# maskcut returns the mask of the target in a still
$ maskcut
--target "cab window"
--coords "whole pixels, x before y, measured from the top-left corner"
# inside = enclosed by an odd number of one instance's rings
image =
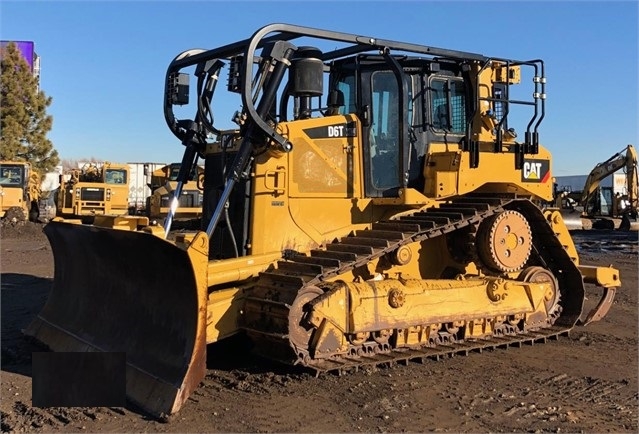
[[[17,166],[4,166],[0,167],[0,185],[5,186],[19,186],[23,185],[24,175],[24,168],[16,165]]]
[[[462,80],[452,79],[445,79],[436,78],[431,81],[430,89],[431,101],[431,124],[434,129],[456,134],[464,134],[466,126],[466,118],[465,95],[464,85]]]
[[[170,171],[169,177],[169,181],[177,181],[180,169],[180,166],[171,166]]]
[[[123,184],[127,183],[126,175],[126,171],[119,169],[106,169],[105,177],[107,184]]]
[[[337,90],[341,92],[344,98],[344,105],[339,107],[338,113],[342,115],[357,112],[357,105],[355,97],[356,96],[355,87],[355,77],[352,75],[342,77],[336,84]]]
[[[399,109],[399,92],[397,79],[391,71],[379,71],[373,73],[371,77],[372,105],[372,122],[370,132],[371,177],[373,188],[382,189],[394,188],[400,186],[399,173],[399,119],[398,115]]]

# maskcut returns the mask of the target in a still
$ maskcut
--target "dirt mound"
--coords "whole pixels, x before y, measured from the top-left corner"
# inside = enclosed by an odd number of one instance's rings
[[[46,237],[43,232],[44,225],[40,223],[36,223],[28,221],[17,221],[13,222],[8,220],[0,220],[0,239],[6,239],[19,238],[22,240],[46,240]]]

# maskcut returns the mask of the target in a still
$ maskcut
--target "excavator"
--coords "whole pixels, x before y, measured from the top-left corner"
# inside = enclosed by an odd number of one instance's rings
[[[614,219],[622,219],[618,229],[629,230],[631,226],[631,219],[637,220],[639,172],[637,168],[637,153],[632,145],[627,145],[624,149],[616,153],[608,159],[596,165],[589,174],[584,185],[579,202],[583,209],[581,217],[585,227],[598,227],[614,229]],[[600,181],[622,169],[625,174],[625,194],[615,194],[614,187],[600,187]]]
[[[153,416],[166,417],[177,412],[205,376],[207,347],[235,335],[246,338],[251,352],[259,357],[317,372],[349,372],[365,366],[430,359],[554,340],[607,314],[621,281],[617,268],[583,265],[559,212],[542,208],[552,197],[551,154],[539,141],[539,127],[545,116],[546,80],[543,60],[523,61],[276,22],[260,28],[247,38],[210,49],[189,49],[177,55],[168,65],[164,93],[164,114],[167,126],[185,148],[172,201],[177,201],[192,169],[202,158],[205,170],[202,224],[198,231],[172,231],[172,209],[163,225],[149,223],[148,217],[96,215],[92,226],[59,219],[44,226],[55,260],[54,283],[47,303],[24,332],[56,351],[126,352],[126,391],[129,401]],[[601,286],[603,295],[596,307],[584,311],[586,284]],[[235,98],[238,107],[220,118],[219,107],[228,107]],[[514,91],[527,76],[526,93]]]

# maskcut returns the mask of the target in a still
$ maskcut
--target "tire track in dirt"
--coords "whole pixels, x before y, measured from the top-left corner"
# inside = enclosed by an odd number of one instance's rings
[[[12,408],[9,412],[1,411],[2,421],[2,432],[11,433],[16,432],[39,432],[46,431],[50,429],[71,430],[72,426],[75,432],[88,422],[97,421],[110,418],[118,415],[122,416],[126,414],[125,410],[119,408],[87,407],[51,407],[43,408],[33,407],[20,399],[14,403]]]

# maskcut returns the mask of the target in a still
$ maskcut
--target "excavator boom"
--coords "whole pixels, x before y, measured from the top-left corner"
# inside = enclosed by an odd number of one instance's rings
[[[639,176],[637,168],[637,155],[636,151],[632,145],[628,145],[625,149],[615,154],[605,161],[597,164],[589,174],[583,188],[580,203],[585,209],[594,194],[597,190],[602,180],[616,172],[622,169],[625,170],[628,199],[631,207],[636,213],[637,207],[638,182]]]

